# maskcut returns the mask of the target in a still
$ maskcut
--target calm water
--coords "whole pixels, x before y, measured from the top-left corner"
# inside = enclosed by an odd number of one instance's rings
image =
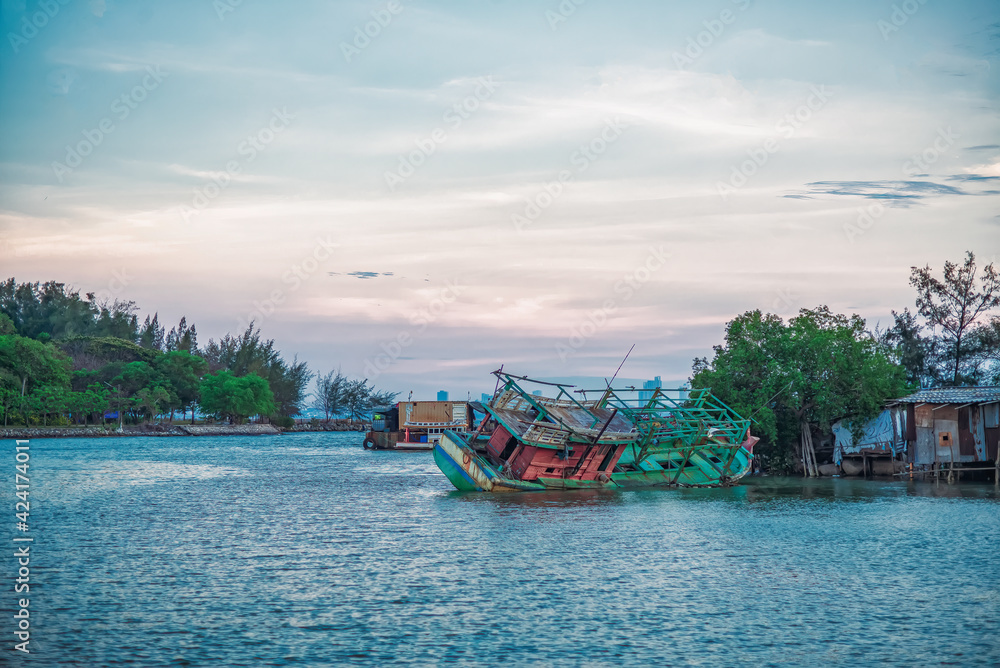
[[[1000,502],[992,486],[761,479],[730,489],[489,495],[453,492],[427,453],[363,452],[359,434],[306,434],[278,437],[83,439],[32,441],[32,653],[24,665],[151,665],[288,666],[507,663],[514,665],[700,664],[707,665],[998,665],[1000,656]],[[4,586],[0,634],[5,644],[0,664],[11,660],[13,594]],[[13,506],[13,447],[13,440],[3,446],[4,496]],[[7,582],[16,567],[9,555],[0,561]]]

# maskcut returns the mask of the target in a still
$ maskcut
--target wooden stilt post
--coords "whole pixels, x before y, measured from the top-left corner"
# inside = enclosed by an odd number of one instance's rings
[[[801,436],[800,440],[801,460],[803,468],[803,476],[808,478],[810,474],[807,462],[807,447],[805,437],[805,428],[800,426],[800,432]]]
[[[935,474],[935,484],[938,484],[940,479],[940,468],[939,449],[937,443],[933,443],[934,451],[934,462],[933,467]]]
[[[814,475],[815,477],[819,477],[820,475],[818,468],[818,464],[815,451],[815,447],[810,430],[809,437],[810,449],[812,460]]]
[[[957,474],[955,466],[955,449],[958,439],[949,437],[949,459],[950,463],[948,481],[949,484],[956,482],[958,474]]]

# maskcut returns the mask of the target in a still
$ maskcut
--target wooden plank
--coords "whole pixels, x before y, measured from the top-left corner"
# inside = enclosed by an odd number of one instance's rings
[[[933,413],[933,406],[929,404],[922,404],[914,408],[915,426],[918,428],[932,428],[934,416]]]

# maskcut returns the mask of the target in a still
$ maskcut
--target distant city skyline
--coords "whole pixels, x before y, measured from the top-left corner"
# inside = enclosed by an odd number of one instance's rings
[[[442,388],[460,400],[492,391],[497,367],[538,378],[610,378],[633,343],[635,347],[619,376],[677,386],[690,377],[693,358],[711,356],[729,319],[755,308],[788,317],[821,304],[886,327],[893,311],[914,306],[909,267],[958,261],[971,249],[983,265],[1000,258],[999,3],[993,1],[796,3],[723,0],[714,3],[346,2],[256,3],[134,0],[43,3],[5,0],[0,7],[0,261],[5,279],[63,282],[100,298],[137,302],[141,319],[157,311],[161,323],[195,322],[201,345],[254,323],[289,360],[296,354],[316,371],[336,369],[385,389],[430,399]]]

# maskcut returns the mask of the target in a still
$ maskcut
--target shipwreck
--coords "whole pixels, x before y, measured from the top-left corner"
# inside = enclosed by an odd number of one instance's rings
[[[577,390],[571,385],[534,380],[497,370],[497,389],[490,400],[473,406],[485,415],[471,434],[446,429],[433,449],[434,461],[458,490],[497,492],[581,488],[673,486],[725,486],[738,480],[750,470],[756,438],[749,434],[750,423],[711,394],[710,389],[623,389]],[[546,386],[555,397],[542,396],[526,388],[539,385]]]

